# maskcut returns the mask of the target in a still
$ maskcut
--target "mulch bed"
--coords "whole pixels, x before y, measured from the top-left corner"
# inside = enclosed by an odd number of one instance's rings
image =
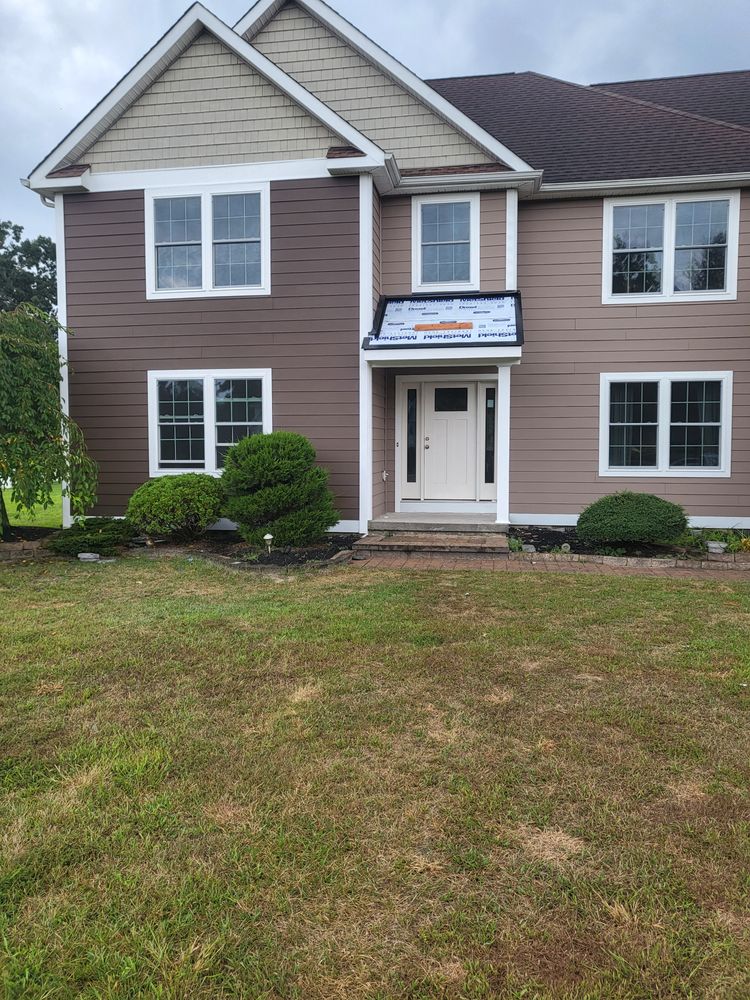
[[[576,554],[619,554],[629,557],[645,558],[674,557],[679,554],[683,554],[684,550],[669,546],[662,546],[651,544],[623,545],[615,547],[598,546],[578,540],[575,527],[556,529],[541,527],[514,527],[509,530],[509,536],[520,539],[523,544],[533,544],[538,552],[543,553],[558,550],[564,543],[570,545],[570,552]]]
[[[36,541],[50,536],[55,533],[60,529],[54,528],[35,527],[25,526],[11,526],[10,532],[4,536],[0,535],[0,542],[15,543],[23,541]]]
[[[319,544],[303,547],[285,547],[273,548],[270,553],[251,546],[244,542],[236,532],[212,532],[191,547],[200,552],[225,557],[255,565],[285,567],[329,560],[338,553],[351,548],[358,535],[332,534]]]

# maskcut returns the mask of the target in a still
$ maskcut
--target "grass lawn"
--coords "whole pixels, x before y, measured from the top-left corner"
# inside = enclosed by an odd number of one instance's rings
[[[742,582],[544,574],[398,573],[352,568],[273,579],[237,574],[201,562],[137,556],[99,567],[60,562],[0,569],[0,767],[4,792],[0,812],[0,994],[5,998],[240,998],[247,1000],[474,1000],[480,998],[745,998],[750,996],[750,688],[750,587]]]
[[[46,509],[38,508],[33,516],[24,510],[21,514],[17,514],[16,505],[11,501],[11,489],[3,489],[3,494],[10,521],[12,525],[40,528],[62,528],[62,504],[61,489],[59,485],[53,489],[53,504]]]

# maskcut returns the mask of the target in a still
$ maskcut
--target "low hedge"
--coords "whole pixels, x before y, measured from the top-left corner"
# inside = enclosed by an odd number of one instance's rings
[[[45,543],[45,547],[59,555],[77,556],[80,552],[92,552],[104,556],[111,556],[136,536],[137,531],[127,520],[107,518],[89,518],[80,521],[68,528],[54,534]]]
[[[150,480],[137,489],[128,503],[127,518],[139,532],[149,535],[173,536],[187,540],[198,537],[220,518],[224,494],[221,480],[209,475],[200,473],[189,473]]]
[[[688,524],[684,509],[679,505],[650,494],[625,491],[600,498],[584,510],[579,517],[576,530],[579,538],[583,541],[591,543],[645,543],[673,542],[686,531]]]

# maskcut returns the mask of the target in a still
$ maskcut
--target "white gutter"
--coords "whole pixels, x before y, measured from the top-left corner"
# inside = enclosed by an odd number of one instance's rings
[[[587,181],[567,183],[543,183],[535,194],[536,198],[552,198],[633,193],[710,189],[741,185],[750,185],[750,171],[732,173],[609,180]]]

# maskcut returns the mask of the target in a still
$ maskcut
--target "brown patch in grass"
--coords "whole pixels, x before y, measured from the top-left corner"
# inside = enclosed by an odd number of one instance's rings
[[[488,703],[498,705],[506,704],[513,700],[514,696],[513,692],[506,688],[499,687],[495,689],[484,697]]]
[[[320,694],[322,690],[321,684],[317,681],[307,683],[299,686],[290,694],[289,699],[292,704],[298,704],[308,702],[317,698]]]
[[[208,803],[204,808],[204,813],[207,818],[221,827],[234,829],[251,827],[257,829],[259,826],[254,807],[243,805],[229,798],[222,798],[214,802]]]
[[[491,995],[503,996],[508,980],[508,973],[512,970],[514,979],[543,984],[558,996],[562,996],[557,990],[568,990],[582,984],[605,964],[607,947],[593,932],[585,935],[575,929],[563,918],[552,918],[534,934],[530,934],[518,943],[508,942],[504,949],[501,945],[496,948],[492,960],[496,970],[489,978],[490,987],[496,991]]]
[[[64,689],[64,683],[57,681],[40,681],[34,688],[33,693],[38,696],[41,696],[61,693]]]
[[[560,830],[542,830],[530,827],[522,827],[520,831],[520,837],[523,848],[536,860],[556,864],[561,864],[566,862],[573,856],[582,852],[585,847],[585,842]]]

